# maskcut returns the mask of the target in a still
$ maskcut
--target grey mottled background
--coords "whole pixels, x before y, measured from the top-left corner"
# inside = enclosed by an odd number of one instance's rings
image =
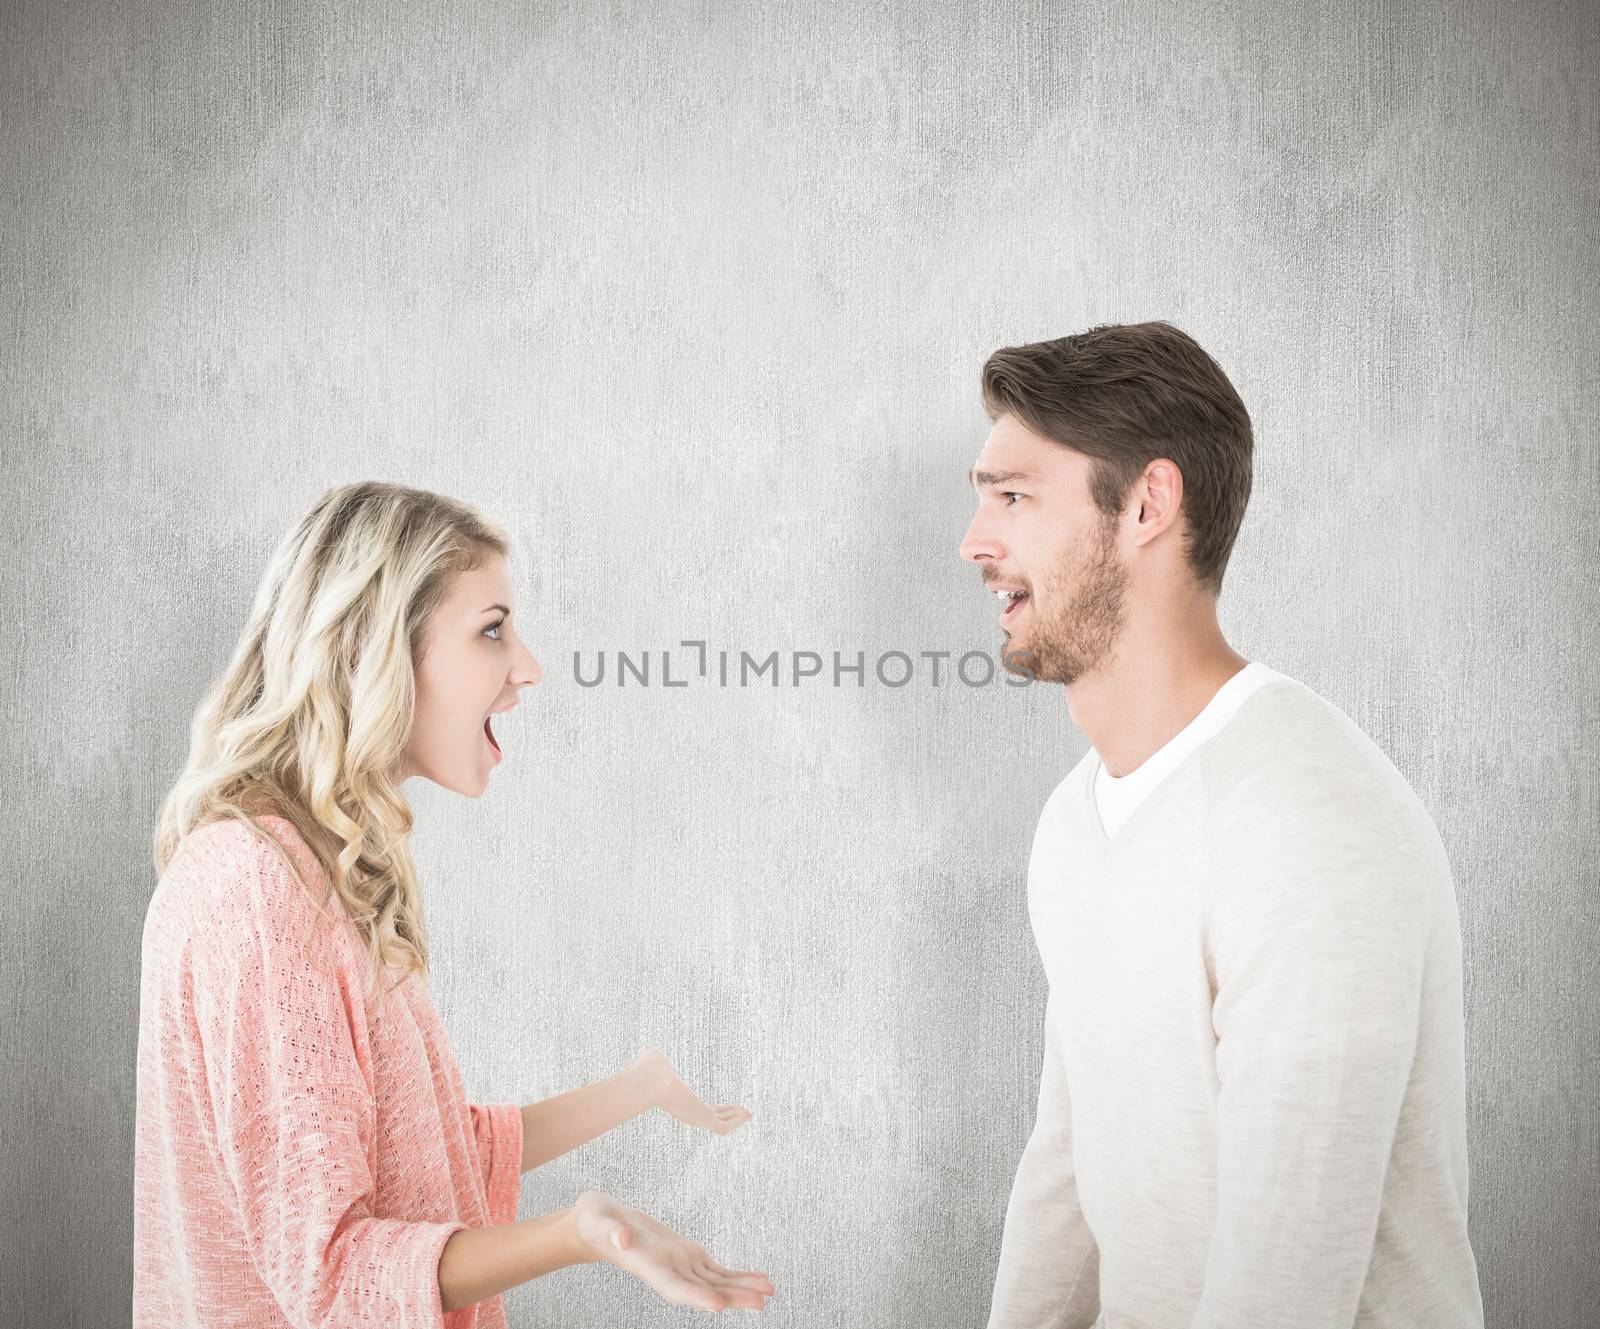
[[[1589,5],[969,4],[721,6],[211,5],[7,4],[1,31],[0,389],[4,928],[0,1317],[17,1326],[114,1326],[128,1317],[138,962],[153,816],[181,763],[191,711],[229,653],[271,546],[326,486],[376,476],[475,500],[514,528],[524,631],[550,673],[506,729],[506,762],[478,803],[414,783],[439,1000],[474,1097],[531,1100],[604,1076],[658,1043],[710,1099],[750,1105],[752,1124],[721,1140],[652,1114],[525,1179],[524,1217],[597,1186],[683,1227],[728,1262],[773,1274],[772,1326],[980,1326],[1013,1171],[1034,1113],[1044,986],[1023,909],[1026,848],[1042,799],[1085,748],[1057,689],[909,687],[578,688],[572,652],[663,650],[688,637],[751,652],[993,649],[995,606],[955,551],[972,503],[963,481],[984,432],[976,371],[993,347],[1109,322],[1166,316],[1196,335],[1234,377],[1258,425],[1255,492],[1221,606],[1235,647],[1321,690],[1385,747],[1435,815],[1456,872],[1465,944],[1473,1234],[1491,1326],[1577,1327],[1600,1298],[1600,984],[1595,976],[1597,776],[1597,16]],[[608,1267],[561,1272],[509,1295],[516,1325],[675,1325],[686,1315]]]

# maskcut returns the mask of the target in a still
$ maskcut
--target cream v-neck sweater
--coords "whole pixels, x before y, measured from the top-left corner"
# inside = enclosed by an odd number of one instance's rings
[[[1048,799],[1038,826],[1028,872],[1029,913],[1049,985],[1037,1122],[1022,1156],[1006,1217],[989,1329],[1464,1329],[1484,1322],[1468,1233],[1460,931],[1451,871],[1435,825],[1401,773],[1349,717],[1297,680],[1282,675],[1252,692],[1216,733],[1190,751],[1109,836],[1092,796],[1099,762],[1092,747]]]
[[[1119,778],[1111,776],[1101,761],[1097,763],[1092,785],[1101,825],[1108,835],[1114,835],[1135,809],[1193,749],[1217,732],[1245,700],[1264,684],[1286,677],[1259,661],[1248,662],[1220,686],[1201,711],[1182,729],[1132,771]]]

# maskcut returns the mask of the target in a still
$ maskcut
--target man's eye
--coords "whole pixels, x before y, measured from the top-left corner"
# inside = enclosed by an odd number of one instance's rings
[[[505,621],[503,618],[485,628],[483,633],[496,632],[503,626]],[[497,635],[493,640],[501,640]]]
[[[1026,496],[1018,492],[1008,491],[1002,493],[1002,497],[1007,500],[1018,499]],[[1005,506],[1013,505],[1008,501]]]

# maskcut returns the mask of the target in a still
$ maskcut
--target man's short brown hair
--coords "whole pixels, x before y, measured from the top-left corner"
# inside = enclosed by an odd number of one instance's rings
[[[982,371],[983,402],[992,420],[1009,413],[1034,432],[1093,458],[1089,486],[1097,507],[1108,515],[1120,513],[1129,488],[1151,460],[1164,457],[1174,462],[1183,476],[1184,553],[1196,582],[1217,594],[1252,490],[1252,425],[1241,399],[1220,367],[1194,340],[1168,322],[1097,326],[1071,336],[996,350]]]

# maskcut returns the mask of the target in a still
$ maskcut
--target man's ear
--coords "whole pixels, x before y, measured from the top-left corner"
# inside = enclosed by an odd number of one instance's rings
[[[1139,543],[1145,542],[1177,522],[1181,506],[1183,483],[1181,471],[1171,459],[1159,458],[1149,463],[1135,484],[1131,506],[1137,503],[1139,531],[1136,538]]]

